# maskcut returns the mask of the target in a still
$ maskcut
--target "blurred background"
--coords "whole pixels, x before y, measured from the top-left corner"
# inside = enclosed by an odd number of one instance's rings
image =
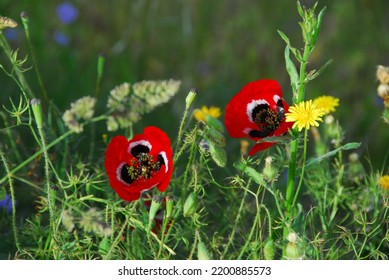
[[[19,24],[17,28],[3,30],[13,49],[19,48],[21,56],[27,54],[28,48],[19,14],[24,10],[29,13],[32,39],[39,67],[49,96],[62,111],[66,110],[74,100],[86,95],[93,95],[95,90],[97,57],[101,52],[107,56],[98,104],[101,111],[105,108],[109,90],[123,82],[172,78],[184,81],[179,93],[171,102],[160,107],[136,125],[135,132],[139,132],[144,125],[156,125],[168,130],[171,136],[175,136],[184,106],[185,95],[193,87],[198,91],[195,107],[203,105],[224,107],[233,95],[249,81],[271,77],[281,83],[286,101],[291,103],[291,91],[284,61],[284,44],[276,30],[281,30],[288,35],[295,47],[303,47],[296,1],[275,0],[269,1],[247,0],[243,1],[175,0],[116,0],[112,1],[90,0],[58,1],[0,0],[0,14],[16,20]],[[340,106],[335,114],[345,132],[346,141],[364,142],[358,153],[369,157],[374,167],[380,169],[384,167],[389,137],[388,124],[384,124],[381,118],[383,103],[376,93],[377,83],[375,73],[377,64],[389,65],[389,1],[380,0],[328,1],[319,1],[318,10],[327,5],[321,34],[307,70],[317,69],[329,59],[335,60],[320,77],[308,85],[306,98],[310,99],[325,94],[340,97]],[[0,76],[0,104],[9,104],[9,97],[18,102],[20,93],[14,82],[1,71]],[[39,86],[33,70],[26,73],[35,95],[40,96]],[[0,63],[9,66],[7,58],[0,52]],[[307,0],[300,3],[310,7],[316,2]],[[237,145],[239,140],[229,139],[232,146]]]

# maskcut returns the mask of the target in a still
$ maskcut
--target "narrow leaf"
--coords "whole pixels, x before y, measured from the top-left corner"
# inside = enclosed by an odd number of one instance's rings
[[[308,75],[307,78],[308,81],[314,80],[316,78],[333,62],[333,60],[331,59],[325,63],[319,70],[313,73],[311,74],[313,75]]]
[[[313,42],[315,42],[312,44],[315,44],[319,35],[322,23],[323,17],[326,9],[326,5],[319,13],[317,19],[317,24],[315,30],[314,38]]]
[[[341,150],[345,150],[358,149],[356,148],[360,147],[361,143],[356,142],[352,142],[344,145],[321,156],[317,158],[315,158],[308,160],[306,164],[306,168],[310,166],[312,166],[319,163],[325,159],[326,159],[333,156]]]
[[[305,11],[304,13],[304,10],[301,5],[300,1],[297,1],[297,8],[300,15],[304,20]]]
[[[289,47],[290,45],[290,41],[286,34],[279,30],[277,30],[277,31],[281,37],[286,43]]]
[[[296,68],[294,64],[290,58],[290,53],[289,48],[287,45],[285,48],[285,53],[284,51],[285,58],[286,68],[289,75],[290,76],[291,84],[294,93],[298,92],[297,91],[298,87],[299,76]]]

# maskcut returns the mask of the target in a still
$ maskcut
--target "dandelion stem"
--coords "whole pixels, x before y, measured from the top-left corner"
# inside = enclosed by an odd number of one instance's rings
[[[304,175],[305,169],[306,158],[307,150],[307,131],[308,131],[305,127],[304,136],[304,141],[303,154],[303,158],[301,172],[298,185],[296,191],[294,195],[294,199],[293,200],[292,205],[295,205],[297,200],[298,195],[300,191]]]
[[[296,137],[296,139],[292,141],[290,151],[291,156],[289,162],[288,177],[287,181],[286,196],[286,220],[289,224],[284,225],[283,231],[283,235],[284,241],[289,233],[290,222],[292,215],[291,211],[296,201],[293,200],[294,192],[295,188],[296,168],[297,163],[298,143],[298,137],[299,133],[296,127],[293,132]],[[302,60],[300,64],[299,86],[297,94],[294,95],[293,99],[296,104],[304,100],[305,93],[306,79],[306,68],[312,48],[308,43],[305,43],[304,52]],[[284,246],[283,253],[283,257],[285,254],[286,246]]]

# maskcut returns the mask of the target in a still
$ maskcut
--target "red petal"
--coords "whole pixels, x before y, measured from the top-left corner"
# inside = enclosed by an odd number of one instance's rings
[[[271,147],[272,146],[276,144],[276,142],[260,142],[262,143],[255,144],[251,149],[248,154],[248,156],[251,156],[260,151]]]

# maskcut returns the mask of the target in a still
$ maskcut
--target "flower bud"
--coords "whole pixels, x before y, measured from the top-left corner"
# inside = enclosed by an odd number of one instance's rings
[[[288,242],[286,246],[286,257],[287,259],[296,260],[300,258],[301,256],[296,243],[298,238],[297,234],[293,232],[292,232],[288,234],[287,238]]]
[[[154,219],[158,211],[159,210],[162,203],[162,197],[160,196],[154,196],[152,200],[151,205],[149,211],[149,226],[151,226],[151,223]]]
[[[205,245],[202,241],[199,241],[198,244],[197,248],[198,250],[198,260],[210,260],[209,254],[207,249]]]
[[[287,237],[287,240],[291,243],[296,243],[297,239],[297,234],[293,232],[290,232]]]
[[[264,249],[264,256],[266,260],[273,260],[274,258],[275,253],[274,250],[274,241],[272,239],[268,239],[265,244]]]
[[[184,204],[183,213],[184,217],[186,217],[190,216],[195,212],[197,204],[197,196],[195,192],[192,192],[188,197],[186,200]]]
[[[29,24],[30,20],[28,12],[24,11],[23,11],[20,15],[23,25],[26,31],[30,30],[29,29]]]
[[[296,260],[300,258],[301,257],[298,249],[296,243],[294,243],[288,242],[286,246],[286,257],[287,259]]]
[[[187,96],[185,100],[186,106],[186,110],[188,110],[193,102],[196,96],[196,94],[197,94],[195,89],[191,89]]]
[[[268,156],[265,160],[265,166],[263,169],[263,174],[265,179],[270,182],[275,180],[278,176],[278,170],[274,167],[272,163],[273,161],[272,157]]]
[[[30,101],[30,102],[35,120],[37,125],[38,129],[42,129],[43,125],[43,119],[42,112],[41,101],[38,99],[35,98]]]
[[[219,167],[223,167],[226,165],[227,161],[227,157],[226,153],[224,149],[217,145],[212,142],[209,142],[210,152],[212,158]]]
[[[242,162],[235,162],[233,165],[234,167],[243,172],[247,175],[254,180],[254,182],[260,185],[265,185],[264,178],[262,174],[257,171],[257,170],[250,166],[249,166]]]
[[[174,196],[171,194],[170,194],[166,196],[166,218],[169,218],[171,216],[173,208],[174,200]]]
[[[100,53],[98,57],[97,70],[98,79],[102,79],[100,78],[102,77],[104,68],[105,60],[106,56],[104,55],[106,54]]]
[[[203,135],[207,140],[211,141],[221,147],[225,147],[226,145],[226,141],[224,135],[216,129],[212,127],[207,125],[204,129]]]

